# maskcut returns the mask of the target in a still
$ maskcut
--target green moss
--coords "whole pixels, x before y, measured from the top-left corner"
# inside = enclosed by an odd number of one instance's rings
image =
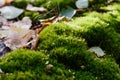
[[[6,74],[1,74],[1,78],[0,79],[3,80],[33,80],[37,79],[37,75],[33,72],[31,74],[30,70],[29,72],[27,71],[25,72],[16,72],[5,75]]]
[[[99,80],[119,80],[120,78],[120,71],[119,67],[114,60],[115,59],[105,58],[103,59],[95,59],[95,61],[90,63],[92,64],[89,65],[89,68],[87,68],[89,72],[90,72]]]
[[[108,26],[114,29],[115,29],[116,32],[120,33],[120,26],[119,28],[120,22],[116,15],[113,15],[113,14],[109,12],[108,13],[104,13],[100,14],[102,13],[93,12],[88,14],[87,12],[87,15],[95,18],[98,18],[108,24]]]
[[[14,52],[13,52],[7,55],[3,58],[2,57],[2,62],[0,64],[1,68],[6,72],[12,72],[16,70],[19,71],[24,71],[34,68],[35,66],[44,64],[42,61],[42,59],[46,58],[46,56],[42,54],[38,53],[40,52],[36,52],[32,51],[34,52],[27,50],[19,50]],[[40,63],[42,64],[39,64]]]
[[[57,80],[61,79],[64,80],[68,79],[69,80],[73,80],[75,78],[77,80],[96,80],[96,77],[99,80],[118,80],[120,79],[119,75],[120,77],[120,69],[119,69],[117,64],[115,63],[113,59],[107,58],[106,59],[94,58],[94,61],[92,61],[88,64],[83,65],[84,67],[81,66],[82,70],[75,72],[69,69],[69,70],[67,69],[65,70],[63,65],[60,64],[55,61],[57,60],[49,60],[49,65],[51,62],[53,66],[54,65],[52,69],[50,70],[49,68],[47,71],[45,65],[48,65],[46,64],[42,64],[44,65],[38,66],[37,64],[40,64],[40,62],[35,64],[37,66],[33,66],[34,68],[35,69],[31,69],[24,71],[21,70],[21,71],[15,69],[11,72],[9,72],[5,74],[1,74],[0,77],[1,80],[28,80],[28,79],[31,80],[39,80],[37,79],[46,80],[44,79],[49,80],[54,80],[58,79]],[[6,66],[4,66],[6,64],[2,65],[4,68],[2,68],[3,70],[7,72],[7,70],[4,70],[4,69]],[[11,69],[13,68],[11,67],[9,67],[9,64],[7,67]],[[9,59],[9,57],[5,57],[8,59]],[[29,67],[27,64],[26,66],[29,68]],[[39,54],[40,53],[35,53],[35,54]],[[30,57],[26,57],[26,59],[28,58]],[[15,58],[11,59],[14,60],[14,59]],[[4,62],[4,60],[1,61]],[[24,51],[26,50],[21,50]],[[10,53],[9,56],[11,55]],[[32,53],[34,54],[34,52]],[[14,54],[13,52],[12,54]],[[19,54],[21,54],[20,52]],[[20,55],[19,57],[21,57]],[[1,62],[0,65],[1,66]]]
[[[103,20],[98,17],[95,17],[87,16],[85,17],[77,18],[73,21],[69,22],[71,23],[65,23],[70,25],[68,26],[73,26],[71,25],[76,24],[76,26],[80,26],[76,29],[78,29],[77,31],[79,30],[78,34],[80,35],[75,35],[75,36],[85,38],[85,40],[87,43],[89,47],[96,46],[100,46],[104,51],[105,49],[106,53],[111,55],[114,56],[114,57],[116,60],[120,58],[119,55],[120,57],[120,50],[119,52],[120,48],[119,46],[120,44],[120,36],[117,32],[118,30],[116,31],[114,27],[113,29],[113,25],[118,27],[116,27],[116,28],[120,27],[118,26],[119,22],[118,22],[114,24],[114,21],[113,24],[110,24],[113,22],[108,21],[110,22],[108,24],[107,22]],[[97,16],[96,14],[95,16]]]
[[[2,59],[0,62],[0,67],[4,72],[6,74],[2,74],[1,77],[2,80],[15,79],[16,80],[29,80],[27,79],[33,80],[40,79],[44,80],[45,79],[50,80],[50,79],[54,80],[63,79],[63,80],[67,78],[67,79],[71,79],[71,80],[73,79],[72,75],[73,76],[72,72],[69,72],[68,69],[65,69],[64,65],[57,63],[57,61],[49,58],[49,57],[40,52],[32,51],[28,50],[24,50],[20,49],[21,50],[14,51],[10,53],[4,57]]]
[[[39,39],[40,37],[40,42],[38,45],[37,50],[39,51],[24,50],[22,49],[14,51],[3,57],[1,61],[0,62],[0,67],[5,73],[0,75],[0,79],[5,80],[22,80],[28,80],[26,79],[35,80],[40,80],[38,79],[45,80],[60,80],[58,79],[67,80],[78,80],[108,80],[120,80],[120,70],[118,64],[115,62],[120,60],[120,35],[118,34],[120,30],[119,29],[119,24],[120,18],[118,17],[119,13],[119,9],[116,9],[119,7],[114,7],[117,8],[110,12],[106,13],[99,14],[95,12],[88,14],[87,15],[83,17],[77,18],[68,22],[65,22],[53,24],[46,27],[40,34]],[[102,48],[105,52],[106,56],[102,57],[103,58],[98,58],[95,54],[88,51],[88,48],[94,46],[98,46]],[[58,1],[62,3],[63,0]],[[33,5],[39,5],[37,4],[33,3],[35,4]],[[68,4],[67,1],[66,4]],[[115,11],[116,13],[113,12]],[[31,13],[30,16],[32,15]],[[107,57],[110,56],[112,57]]]
[[[77,80],[96,80],[95,76],[94,76],[89,72],[87,72],[83,71],[85,72],[81,71],[77,71],[75,75],[76,79]]]
[[[72,35],[72,29],[68,27],[68,26],[63,23],[64,24],[60,23],[57,23],[59,24],[52,25],[47,28],[40,33],[40,37],[41,41],[40,45],[38,45],[38,49],[44,52],[45,53],[49,53],[50,57],[53,58],[57,59],[58,61],[59,62],[64,63],[64,64],[68,66],[66,67],[71,67],[75,69],[79,69],[80,67],[80,65],[84,64],[90,61],[95,55],[93,55],[87,51],[86,43],[85,43],[84,39],[80,38],[75,38],[77,37],[71,36],[70,37],[70,33]],[[62,33],[64,35],[61,35],[61,31]],[[87,57],[87,56],[89,56],[88,60]],[[65,33],[66,31],[66,35]],[[83,62],[84,61],[86,62]]]
[[[36,12],[26,11],[20,15],[20,17],[21,19],[26,16],[29,17],[31,17],[29,18],[33,21],[35,21],[35,18],[39,17],[37,18],[43,17],[38,13],[40,12]]]
[[[14,0],[14,5],[20,8],[25,8],[29,2],[29,0]]]
[[[38,46],[38,50],[43,52],[51,57],[51,58],[56,59],[59,63],[63,63],[67,68],[70,68],[79,71],[86,71],[92,75],[87,76],[89,77],[88,78],[96,79],[97,76],[98,80],[118,80],[120,79],[119,74],[120,76],[120,70],[114,59],[108,58],[98,58],[92,53],[88,52],[86,42],[85,42],[86,40],[89,45],[89,43],[93,44],[92,46],[96,45],[97,44],[97,40],[95,39],[100,38],[100,40],[105,40],[103,41],[108,42],[104,39],[110,38],[108,39],[112,40],[110,36],[112,35],[114,30],[108,27],[107,23],[104,22],[97,18],[83,17],[85,19],[80,18],[75,20],[77,22],[72,21],[72,22],[65,23],[67,22],[61,23],[59,23],[51,25],[44,29],[40,34],[40,43]],[[78,79],[79,80],[80,76],[77,76],[77,73],[76,76]],[[81,78],[81,80],[88,79],[86,78]],[[90,43],[93,41],[93,42],[95,41],[96,43]],[[84,19],[88,21],[84,22]],[[104,38],[105,35],[108,38]],[[91,19],[92,21],[94,23],[91,23]],[[109,45],[108,43],[104,45]],[[79,21],[81,20],[82,22]],[[116,35],[115,33],[114,36]],[[98,43],[100,44],[99,41]],[[109,46],[110,47],[113,45]],[[101,47],[103,48],[102,45]],[[81,27],[80,25],[81,23]],[[96,27],[95,25],[96,23]],[[87,37],[88,35],[88,39]],[[113,36],[112,38],[114,38]],[[84,39],[85,37],[85,41]],[[91,25],[88,25],[89,24]],[[75,26],[77,27],[74,27]]]
[[[120,76],[119,68],[115,61],[108,58],[102,59],[96,59],[95,55],[94,55],[87,51],[87,49],[86,42],[88,46],[89,47],[96,46],[100,46],[104,51],[105,49],[106,54],[112,55],[116,60],[119,59],[120,54],[119,50],[120,50],[119,44],[120,46],[120,41],[119,43],[120,38],[119,33],[118,35],[119,29],[118,24],[119,26],[119,21],[117,20],[116,19],[117,16],[109,13],[103,14],[99,14],[95,12],[93,13],[88,15],[84,17],[78,18],[69,22],[58,23],[53,25],[48,26],[47,28],[43,30],[40,34],[41,43],[38,46],[38,50],[45,52],[45,53],[51,55],[49,56],[58,60],[58,62],[62,63],[66,65],[66,67],[69,67],[73,69],[82,70],[81,65],[85,66],[85,69],[82,71],[86,71],[90,73],[91,73],[94,79],[96,78],[99,80],[108,80],[112,79],[114,80],[118,80],[120,79],[119,74]],[[114,73],[115,71],[115,75],[113,74],[108,74],[110,73]],[[115,69],[112,68],[114,67]]]
[[[30,3],[35,6],[39,6],[38,7],[42,6],[48,9],[51,9],[57,7],[57,3],[58,3],[60,8],[64,8],[69,5],[69,6],[74,7],[75,7],[75,3],[74,5],[75,1],[73,0],[66,1],[62,0],[57,1],[53,0],[48,0],[50,1],[46,0],[34,0],[33,2],[30,0],[15,0],[14,3],[15,1],[15,6],[22,8],[25,8],[28,3]],[[74,4],[71,4],[72,3]]]
[[[73,37],[73,39],[81,39],[86,41],[82,41],[86,43],[87,42],[88,47],[96,46],[100,46],[103,50],[105,50],[107,54],[113,55],[116,60],[119,58],[120,53],[120,49],[119,44],[120,46],[119,39],[120,41],[120,36],[115,29],[116,28],[114,28],[109,24],[112,22],[108,23],[98,17],[85,16],[87,17],[75,18],[77,19],[70,21],[72,22],[65,22],[49,26],[48,26],[47,30],[46,28],[43,32],[41,32],[40,36],[41,42],[39,47],[38,45],[38,49],[40,47],[44,47],[45,51],[53,49],[56,45],[52,47],[52,46],[56,40],[57,45],[60,46],[61,41],[58,41],[59,37],[61,39],[66,37],[67,40],[67,37]],[[66,46],[66,43],[62,44],[64,45],[65,44]],[[89,14],[91,15],[94,13]],[[65,42],[64,39],[63,42]],[[96,14],[95,16],[97,16]],[[74,40],[73,42],[75,42]],[[70,45],[69,43],[68,45]],[[49,49],[50,48],[52,49]]]
[[[107,2],[107,0],[96,0],[98,1],[94,0],[90,0],[88,1],[92,4],[102,4]]]

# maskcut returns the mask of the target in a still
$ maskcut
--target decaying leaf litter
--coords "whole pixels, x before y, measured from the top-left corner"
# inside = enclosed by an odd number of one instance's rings
[[[15,0],[1,0],[0,3],[0,56],[2,56],[7,53],[13,50],[21,48],[35,49],[39,40],[38,35],[42,29],[46,26],[50,24],[55,23],[61,20],[68,20],[72,19],[72,17],[76,14],[77,10],[70,7],[67,9],[60,11],[59,10],[61,9],[58,9],[58,13],[51,18],[45,19],[44,20],[40,19],[36,22],[34,23],[29,17],[25,16],[24,16],[22,20],[19,20],[18,17],[26,10],[33,12],[43,12],[47,10],[46,8],[42,7],[37,7],[32,5],[28,3],[26,7],[26,9],[22,9],[18,8],[11,4]],[[76,7],[79,9],[87,8],[89,5],[89,4],[88,0],[77,0],[75,3]],[[93,50],[97,55],[100,54],[98,50],[98,52]],[[60,7],[57,4],[58,8]]]
[[[24,12],[24,10],[22,9],[17,8],[12,5],[7,6],[6,4],[9,4],[14,1],[10,0],[9,3],[7,0],[5,3],[5,0],[1,0],[0,9],[0,13],[1,11],[0,16],[0,56],[1,56],[10,51],[13,50],[20,48],[24,48],[35,49],[35,48],[37,44],[39,39],[38,40],[38,36],[39,32],[47,25],[55,22],[58,20],[54,20],[57,18],[55,17],[54,19],[54,17],[50,19],[47,19],[41,22],[39,22],[39,24],[33,26],[32,20],[28,17],[24,16],[22,20],[19,20],[15,21],[14,19],[16,18]],[[33,11],[45,11],[46,9],[42,7],[41,8],[35,7],[31,6],[33,5],[27,4],[29,5],[25,8],[28,10]]]

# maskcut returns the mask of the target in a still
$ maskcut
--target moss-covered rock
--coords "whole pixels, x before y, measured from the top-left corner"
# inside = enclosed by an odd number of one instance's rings
[[[90,19],[91,20],[93,21],[93,24],[88,21],[90,20],[86,18],[87,21],[86,24],[82,24],[87,26],[81,26],[74,22],[72,24],[71,22],[65,23],[59,23],[52,25],[49,26],[43,30],[40,34],[40,43],[38,46],[38,50],[43,52],[48,55],[52,58],[57,59],[58,62],[64,64],[65,66],[74,70],[81,71],[86,71],[92,74],[93,75],[88,77],[90,78],[91,76],[94,80],[97,77],[98,80],[108,80],[113,79],[113,80],[117,79],[119,80],[120,71],[118,66],[114,60],[115,59],[107,58],[98,58],[92,53],[90,53],[87,49],[86,40],[89,44],[89,41],[93,41],[95,40],[97,43],[96,39],[102,37],[101,40],[103,39],[106,40],[102,36],[106,35],[105,36],[109,37],[112,35],[107,35],[113,33],[114,30],[113,29],[109,28],[108,29],[106,24],[106,26],[103,26],[107,23],[101,22],[103,21],[99,22],[97,21],[101,19],[97,19],[95,18]],[[90,36],[90,35],[92,36],[88,38],[83,35]],[[76,77],[79,78],[81,77],[76,74]],[[96,38],[94,39],[93,34],[94,34]],[[90,23],[90,25],[87,25],[87,23]],[[113,30],[113,31],[109,32],[109,30]],[[81,24],[84,23],[86,22],[81,22]],[[90,29],[90,31],[92,32],[88,33]],[[94,32],[96,31],[97,33],[95,34]],[[94,24],[97,24],[95,27]],[[116,74],[111,74],[111,73],[115,73]],[[88,39],[90,40],[87,41],[87,39]],[[88,79],[86,78],[85,78],[86,80]],[[82,20],[81,17],[80,19]],[[95,19],[95,23],[94,20],[94,19]],[[83,39],[85,38],[85,40]],[[93,40],[91,40],[92,38]],[[113,68],[114,66],[114,70]],[[82,80],[82,78],[80,79]],[[84,18],[85,20],[85,17]],[[110,76],[111,75],[113,76]]]
[[[86,64],[86,63],[91,61],[91,58],[95,56],[96,55],[93,55],[87,51],[86,43],[85,43],[84,39],[80,38],[75,38],[77,37],[71,36],[70,37],[70,33],[72,35],[72,29],[65,24],[63,23],[57,23],[59,24],[52,25],[47,28],[40,33],[40,38],[41,42],[39,46],[38,44],[38,48],[41,52],[42,51],[45,53],[49,53],[50,57],[53,58],[57,59],[58,61],[63,63],[69,67],[71,67],[75,69],[79,69],[80,67],[80,65]],[[64,35],[61,35],[61,31],[62,33]],[[87,57],[87,56],[89,56],[88,60]],[[65,33],[66,31],[66,35]],[[65,32],[62,32],[63,31]],[[84,61],[86,62],[83,62]]]
[[[71,38],[80,40],[81,39],[86,45],[86,41],[88,46],[89,47],[96,46],[100,46],[102,49],[106,51],[106,53],[111,55],[115,57],[114,58],[118,59],[120,55],[120,46],[119,48],[120,42],[119,43],[120,39],[120,35],[118,34],[119,28],[118,30],[119,26],[118,27],[119,23],[120,22],[116,22],[114,21],[113,23],[114,18],[113,16],[113,20],[106,22],[107,20],[105,21],[103,20],[104,18],[103,19],[99,18],[99,15],[102,16],[101,14],[98,14],[98,17],[88,16],[82,17],[81,18],[77,18],[74,20],[70,22],[65,22],[49,26],[48,27],[46,31],[46,29],[40,34],[41,42],[42,42],[40,47],[39,45],[38,48],[41,49],[42,49],[42,47],[47,48],[45,49],[50,50],[46,47],[50,46],[52,47],[48,47],[50,48],[53,49],[56,45],[59,45],[60,48],[60,44],[66,45],[65,43],[63,44],[60,40],[60,39],[65,38],[66,38],[66,40],[71,37]],[[55,43],[55,46],[54,46],[54,42],[56,42],[58,43]],[[67,45],[70,45],[68,41]],[[94,16],[97,16],[95,12],[95,14]],[[94,13],[92,14],[89,15],[93,15]],[[76,45],[78,43],[77,41]],[[64,40],[62,41],[65,42]],[[58,40],[59,38],[59,42]],[[75,42],[74,40],[73,42]],[[53,45],[53,47],[51,46]],[[112,19],[112,16],[111,17]]]
[[[92,77],[93,79],[104,80],[119,80],[120,78],[120,71],[118,66],[114,60],[115,59],[106,58],[102,59],[96,58],[96,56],[87,51],[88,46],[89,47],[95,46],[99,46],[105,51],[107,55],[110,55],[116,59],[116,61],[118,61],[120,54],[120,46],[119,48],[120,42],[120,35],[118,34],[119,32],[119,21],[118,17],[116,20],[116,18],[118,15],[118,13],[115,14],[107,12],[109,13],[100,14],[95,12],[93,13],[86,15],[88,16],[77,18],[69,22],[57,23],[58,24],[51,25],[49,26],[40,33],[40,43],[38,46],[38,50],[42,51],[46,54],[49,54],[51,58],[57,59],[58,61],[59,62],[65,64],[65,66],[73,69],[82,71],[86,71],[92,75],[88,77]],[[81,77],[76,75],[76,77],[80,78]],[[81,80],[83,78],[82,76]],[[86,80],[88,79],[86,78],[85,78]],[[87,42],[87,46],[86,44]],[[114,70],[113,68],[114,66]],[[115,75],[114,73],[115,71]]]

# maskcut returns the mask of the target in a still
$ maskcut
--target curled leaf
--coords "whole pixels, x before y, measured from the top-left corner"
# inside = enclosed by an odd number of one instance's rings
[[[105,55],[105,54],[101,48],[99,47],[92,47],[88,50],[91,52],[93,52],[99,57],[101,57]]]
[[[68,8],[67,10],[63,10],[61,13],[61,16],[63,16],[67,18],[67,19],[71,19],[76,13],[76,10],[72,8]]]

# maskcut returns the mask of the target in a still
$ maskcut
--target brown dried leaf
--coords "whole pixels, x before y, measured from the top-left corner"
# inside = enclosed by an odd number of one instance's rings
[[[26,44],[27,44],[31,37],[33,37],[34,40],[35,36],[36,35],[34,30],[26,30],[22,28],[18,27],[12,27],[11,29],[10,27],[9,34],[7,37],[7,40],[5,42],[6,46],[10,47],[12,50],[17,49],[21,47]]]

